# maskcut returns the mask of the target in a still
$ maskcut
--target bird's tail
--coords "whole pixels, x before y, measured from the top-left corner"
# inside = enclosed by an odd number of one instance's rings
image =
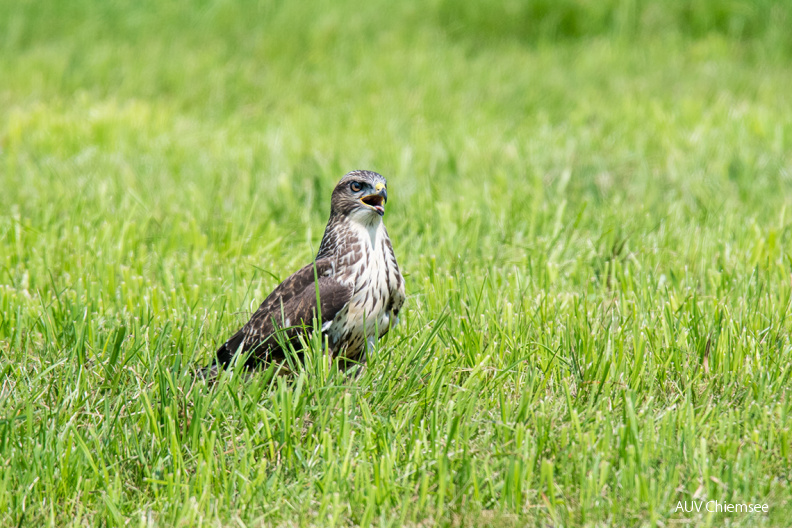
[[[244,341],[244,335],[241,329],[236,333],[231,338],[218,348],[215,358],[211,364],[200,371],[203,378],[211,380],[217,377],[221,369],[227,368],[231,363],[235,355]]]
[[[216,357],[214,364],[218,365],[222,368],[226,368],[230,365],[243,342],[245,337],[243,331],[240,329],[217,350]]]

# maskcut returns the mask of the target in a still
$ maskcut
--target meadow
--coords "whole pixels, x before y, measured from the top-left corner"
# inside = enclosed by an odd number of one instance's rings
[[[0,2],[0,526],[673,526],[789,526],[792,518],[792,249],[792,3],[764,1],[622,0],[384,2],[243,0]],[[317,351],[294,378],[224,376],[212,387],[192,376],[278,282],[313,258],[329,212],[329,195],[339,177],[353,169],[374,169],[389,178],[386,220],[409,295],[398,327],[382,340],[361,377],[352,380],[327,367]],[[696,501],[768,504],[766,514],[678,512],[677,503]]]

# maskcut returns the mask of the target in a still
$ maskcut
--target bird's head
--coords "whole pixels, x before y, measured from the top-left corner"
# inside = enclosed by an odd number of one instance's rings
[[[380,220],[384,213],[384,207],[387,201],[387,183],[385,178],[376,172],[361,170],[356,170],[345,175],[336,186],[332,194],[331,203],[331,215],[341,214],[365,224],[371,224]]]

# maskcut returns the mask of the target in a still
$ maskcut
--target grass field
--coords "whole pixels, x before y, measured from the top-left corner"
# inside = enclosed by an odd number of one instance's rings
[[[764,1],[545,1],[392,3],[335,1],[56,2],[0,1],[0,526],[432,526],[788,526],[792,517],[792,193],[792,3]],[[401,325],[382,342],[362,377],[348,380],[310,356],[304,372],[292,380],[230,377],[209,388],[191,376],[280,280],[312,259],[328,216],[330,191],[345,171],[373,169],[389,178],[388,226],[408,287]],[[769,504],[767,514],[675,512],[678,500]]]

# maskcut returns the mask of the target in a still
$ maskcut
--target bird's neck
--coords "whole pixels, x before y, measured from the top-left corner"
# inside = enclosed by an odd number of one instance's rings
[[[346,262],[351,255],[372,251],[377,245],[385,234],[384,225],[379,217],[375,222],[363,223],[351,218],[339,215],[332,215],[325,230],[316,259],[332,258],[338,261],[342,260]]]

